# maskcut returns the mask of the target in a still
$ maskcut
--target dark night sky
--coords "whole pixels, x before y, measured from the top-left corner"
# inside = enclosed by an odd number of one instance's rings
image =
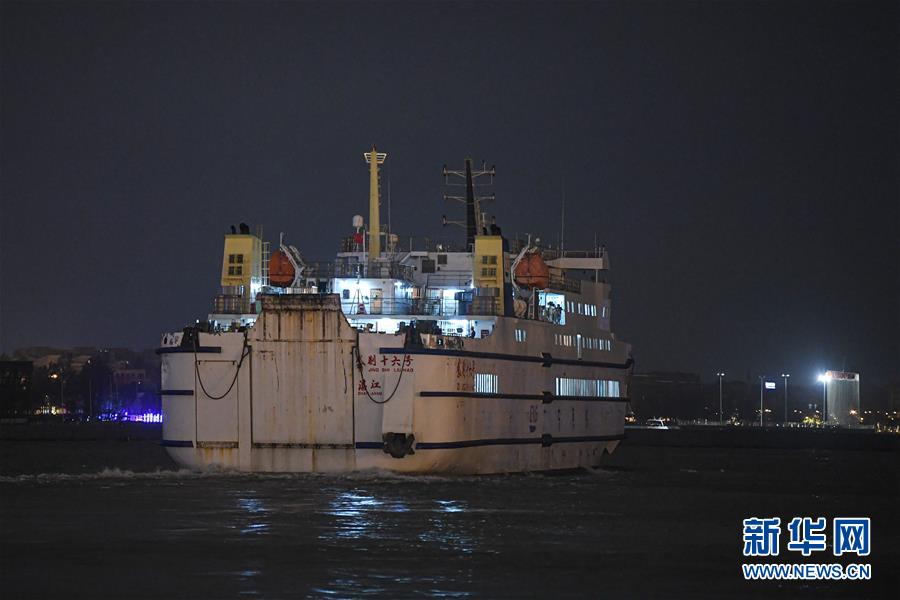
[[[837,2],[609,2],[586,4],[352,4],[234,3],[56,4],[2,3],[2,177],[1,350],[36,344],[154,347],[160,335],[205,315],[218,288],[222,235],[230,223],[262,224],[272,241],[283,229],[310,259],[329,259],[354,214],[366,212],[368,179],[361,153],[373,142],[389,153],[393,229],[406,234],[461,235],[440,227],[440,215],[457,209],[440,200],[441,164],[458,165],[468,155],[498,167],[496,215],[505,232],[532,232],[556,242],[563,182],[567,199],[567,247],[590,246],[595,230],[611,251],[615,331],[633,344],[639,370],[681,369],[711,377],[718,368],[738,375],[791,371],[798,383],[822,368],[857,370],[871,382],[900,378],[900,259],[898,77],[898,4]]]

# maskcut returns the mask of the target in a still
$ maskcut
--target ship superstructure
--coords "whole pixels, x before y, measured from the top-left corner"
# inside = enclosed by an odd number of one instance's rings
[[[622,439],[631,360],[630,345],[617,339],[610,329],[610,287],[604,279],[609,266],[605,247],[579,252],[541,248],[534,240],[508,240],[483,211],[476,187],[479,180],[493,181],[494,169],[475,169],[469,159],[462,171],[442,170],[447,183],[458,180],[466,195],[446,195],[466,205],[465,242],[455,249],[445,244],[407,245],[380,224],[380,167],[388,156],[374,148],[364,154],[370,177],[369,224],[358,214],[333,263],[307,263],[297,248],[281,241],[274,251],[245,225],[225,236],[220,294],[207,321],[164,336],[161,343],[164,423],[163,442],[177,462],[190,467],[219,466],[250,471],[351,471],[375,467],[406,472],[490,473],[565,469],[593,466]]]

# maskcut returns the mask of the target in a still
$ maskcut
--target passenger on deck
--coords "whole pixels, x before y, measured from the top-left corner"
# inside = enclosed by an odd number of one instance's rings
[[[546,311],[545,320],[549,322],[555,323],[559,323],[557,308],[556,304],[551,301],[547,304]]]

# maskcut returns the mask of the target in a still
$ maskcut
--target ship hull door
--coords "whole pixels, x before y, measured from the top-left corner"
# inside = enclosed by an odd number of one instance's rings
[[[303,310],[264,310],[253,330],[252,351],[252,469],[265,471],[342,471],[354,468],[353,364],[355,333],[347,324],[338,310],[310,307]]]

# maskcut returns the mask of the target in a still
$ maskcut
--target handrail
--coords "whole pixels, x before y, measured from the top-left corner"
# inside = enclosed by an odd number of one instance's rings
[[[428,316],[449,318],[471,316],[496,316],[500,314],[499,307],[499,297],[476,297],[473,301],[455,300],[439,298],[417,298],[385,299],[341,300],[342,311],[349,316]]]

